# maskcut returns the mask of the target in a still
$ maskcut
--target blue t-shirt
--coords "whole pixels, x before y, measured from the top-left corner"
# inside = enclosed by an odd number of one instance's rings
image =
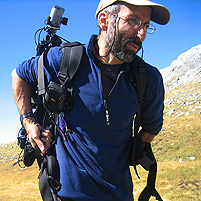
[[[96,36],[92,36],[89,42],[86,46],[86,53],[83,57],[83,62],[81,67],[76,75],[73,79],[74,95],[74,105],[73,110],[65,113],[64,117],[71,132],[69,134],[69,141],[65,140],[59,135],[57,130],[55,131],[56,137],[56,155],[58,160],[60,171],[60,182],[62,185],[61,189],[58,193],[59,196],[70,198],[77,201],[129,201],[133,200],[133,187],[129,167],[129,154],[131,147],[131,140],[133,121],[134,116],[138,109],[138,103],[136,91],[128,79],[129,64],[124,64],[118,76],[118,78],[112,90],[105,101],[102,94],[101,76],[100,69],[96,66],[95,59],[92,53],[93,47],[93,42]],[[161,75],[157,69],[147,64],[149,69],[149,80],[142,109],[142,129],[150,134],[157,135],[162,126],[163,120],[163,108],[164,92],[163,83]],[[50,80],[58,82],[57,75],[60,67],[62,55],[62,50],[58,47],[53,47],[49,51],[45,56],[44,64],[46,85]],[[36,57],[24,62],[16,68],[18,76],[27,82],[33,85],[37,85],[37,71],[38,57]],[[109,126],[106,122],[106,105],[108,112]]]

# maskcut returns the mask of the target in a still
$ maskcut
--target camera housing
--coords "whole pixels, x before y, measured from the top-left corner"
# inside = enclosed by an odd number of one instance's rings
[[[50,48],[56,46],[60,46],[62,43],[61,39],[67,42],[69,42],[66,40],[56,35],[57,30],[60,30],[61,23],[62,24],[67,26],[68,18],[62,17],[63,13],[64,13],[65,9],[61,7],[55,5],[51,10],[51,12],[50,14],[45,21],[45,22],[47,25],[46,27],[38,29],[35,34],[35,39],[37,54],[36,54],[37,56],[42,54],[44,51],[48,51],[49,49]],[[42,41],[40,40],[41,32],[46,30],[47,34]],[[39,33],[38,41],[36,38],[37,33]]]
[[[49,27],[55,31],[55,32],[60,29],[60,25],[63,24],[63,25],[67,25],[68,19],[69,18],[62,18],[63,12],[64,14],[65,9],[58,6],[54,6],[51,11],[50,16],[48,16],[46,20],[45,21],[45,22],[48,26]]]

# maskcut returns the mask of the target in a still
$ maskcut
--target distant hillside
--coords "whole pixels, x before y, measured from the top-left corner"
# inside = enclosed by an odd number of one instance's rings
[[[181,54],[177,59],[172,62],[170,66],[161,70],[160,71],[163,77],[164,81],[165,89],[167,90],[171,90],[180,85],[185,84],[194,80],[201,77],[201,44],[192,48],[186,52]]]
[[[163,77],[165,89],[166,90],[165,107],[165,115],[178,117],[183,116],[188,116],[194,113],[198,113],[200,116],[201,106],[200,104],[201,98],[201,44],[192,48],[186,52],[181,54],[177,59],[172,62],[170,66],[160,71]]]

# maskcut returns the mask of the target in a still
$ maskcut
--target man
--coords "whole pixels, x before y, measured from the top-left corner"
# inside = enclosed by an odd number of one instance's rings
[[[125,0],[121,1],[113,0],[101,0],[97,9],[96,15],[100,32],[99,36],[92,36],[89,42],[86,46],[86,54],[84,54],[82,66],[77,74],[73,79],[74,95],[74,105],[73,110],[63,114],[68,127],[71,131],[68,136],[68,141],[62,139],[57,131],[55,131],[55,146],[57,159],[59,164],[61,189],[58,193],[56,200],[97,201],[129,201],[133,200],[133,190],[132,181],[129,169],[129,154],[131,147],[132,124],[134,116],[138,109],[138,103],[136,91],[128,79],[128,73],[130,68],[130,64],[141,47],[143,42],[146,37],[147,32],[152,32],[156,29],[150,24],[150,20],[154,21],[160,24],[167,24],[170,18],[169,11],[164,7],[146,0]],[[34,148],[38,145],[43,155],[51,145],[52,141],[52,134],[48,129],[40,133],[41,127],[35,120],[31,114],[32,111],[30,101],[30,85],[37,85],[37,73],[38,57],[36,57],[24,62],[15,69],[12,74],[13,82],[13,91],[16,103],[21,116],[22,122],[28,134],[31,143]],[[163,111],[164,89],[161,75],[157,69],[147,64],[149,71],[149,80],[142,109],[140,135],[144,142],[151,142],[154,137],[161,130],[163,119]],[[61,65],[62,52],[59,47],[54,47],[49,50],[45,57],[44,65],[46,81],[46,84],[52,80],[58,83],[57,74]],[[38,138],[41,134],[43,138]]]

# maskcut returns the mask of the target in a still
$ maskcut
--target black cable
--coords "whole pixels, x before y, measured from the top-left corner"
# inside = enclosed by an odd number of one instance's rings
[[[67,42],[68,43],[69,43],[71,42],[67,40],[59,36],[58,35],[59,38]]]
[[[38,45],[38,43],[36,41],[36,36],[39,31],[41,32],[46,29],[44,27],[39,29],[35,32],[34,36],[34,40],[36,45]],[[39,42],[39,37],[38,40]],[[40,32],[40,34],[41,34],[41,33]]]
[[[41,29],[39,33],[38,40],[38,45],[40,41],[41,34],[44,29]]]
[[[142,51],[141,58],[142,60],[144,55],[144,50],[142,45],[141,47]]]

